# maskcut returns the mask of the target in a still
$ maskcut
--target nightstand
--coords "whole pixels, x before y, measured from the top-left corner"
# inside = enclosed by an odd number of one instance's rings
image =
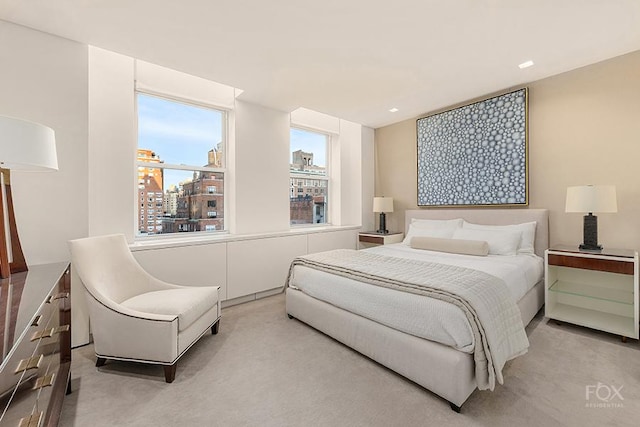
[[[634,250],[606,248],[598,252],[579,251],[577,247],[558,246],[545,251],[545,316],[549,318],[621,335],[624,342],[627,337],[639,339],[639,311],[638,252]]]
[[[374,231],[369,232],[360,232],[358,236],[358,249],[362,249],[375,246],[402,242],[404,237],[404,233],[400,232],[391,232],[387,234],[378,233]]]

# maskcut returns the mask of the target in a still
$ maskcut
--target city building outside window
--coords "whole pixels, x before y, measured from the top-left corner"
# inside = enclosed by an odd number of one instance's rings
[[[291,153],[290,166],[290,225],[317,224],[325,224],[329,222],[328,214],[329,146],[329,136],[318,132],[292,127],[290,133],[290,149]]]
[[[227,115],[225,111],[208,106],[137,92],[138,138],[137,160],[138,172],[138,199],[140,219],[137,225],[137,236],[143,236],[184,232],[225,231],[224,214],[224,192]],[[156,215],[143,215],[146,202],[149,209],[147,213]],[[216,207],[215,215],[211,215],[210,207]]]

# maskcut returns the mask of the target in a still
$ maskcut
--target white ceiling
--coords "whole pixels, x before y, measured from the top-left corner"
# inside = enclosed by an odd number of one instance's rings
[[[285,111],[304,107],[377,128],[459,102],[542,78],[640,49],[640,0],[348,0],[226,0],[0,0],[0,19],[110,50],[230,85],[244,90],[240,99]],[[531,58],[536,64],[521,71],[517,65]],[[400,109],[395,114],[387,111],[393,107]]]

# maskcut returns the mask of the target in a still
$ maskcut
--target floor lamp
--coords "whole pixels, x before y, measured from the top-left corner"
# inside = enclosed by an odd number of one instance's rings
[[[14,273],[28,270],[19,239],[16,223],[12,196],[10,170],[31,171],[58,170],[54,131],[46,126],[23,120],[4,116],[0,116],[0,219],[2,223],[0,230],[0,279],[5,279]]]

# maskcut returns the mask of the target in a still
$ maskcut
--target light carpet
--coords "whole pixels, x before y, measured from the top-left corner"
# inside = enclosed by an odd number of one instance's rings
[[[559,326],[538,314],[527,328],[531,346],[527,354],[508,363],[504,371],[505,383],[493,392],[476,390],[463,406],[460,414],[453,412],[446,401],[297,320],[288,319],[285,312],[284,294],[223,309],[219,335],[206,335],[179,360],[175,382],[166,384],[162,367],[132,363],[109,361],[104,367],[96,368],[92,344],[72,350],[72,394],[65,397],[60,426],[457,426],[640,426],[640,344],[635,339],[623,344],[616,336],[566,324]]]

